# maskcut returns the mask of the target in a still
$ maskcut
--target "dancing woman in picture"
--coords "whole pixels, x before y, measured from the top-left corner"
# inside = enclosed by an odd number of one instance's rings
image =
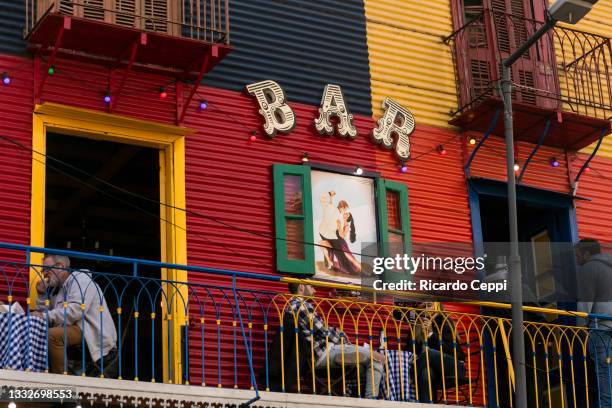
[[[352,274],[360,273],[361,269],[361,265],[360,264],[352,253],[348,243],[346,240],[348,234],[351,243],[356,242],[356,232],[355,223],[352,215],[348,210],[349,207],[347,201],[341,200],[338,205],[338,209],[342,216],[342,222],[338,222],[337,234],[340,245],[340,250],[335,252],[339,262],[339,268],[341,272]]]

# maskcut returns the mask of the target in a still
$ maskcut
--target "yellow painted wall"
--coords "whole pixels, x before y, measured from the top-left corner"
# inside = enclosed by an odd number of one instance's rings
[[[612,0],[599,0],[588,15],[583,18],[578,24],[569,27],[588,32],[604,36],[609,38],[612,37]],[[603,156],[612,158],[612,137],[608,135],[598,153],[598,156]],[[593,145],[584,149],[584,152],[592,152]]]
[[[452,19],[449,0],[366,0],[365,5],[372,88],[373,115],[378,116],[382,113],[381,104],[384,97],[391,97],[412,111],[418,123],[448,128],[449,112],[457,108],[455,78],[450,47],[442,43],[442,37],[449,35],[452,31]]]

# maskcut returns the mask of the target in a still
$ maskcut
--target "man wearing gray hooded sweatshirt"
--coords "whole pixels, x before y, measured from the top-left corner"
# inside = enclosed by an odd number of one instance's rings
[[[612,315],[612,255],[602,253],[600,243],[594,239],[586,238],[579,241],[575,246],[576,259],[580,269],[578,276],[579,297],[578,301],[578,311],[595,314]],[[608,359],[612,357],[612,320],[600,319],[590,319],[587,325],[590,329],[589,344],[589,354],[594,363],[598,381],[598,392],[599,407],[611,407],[612,402],[611,397],[612,383],[609,368]]]
[[[57,255],[45,255],[43,261],[43,279],[39,281],[36,287],[38,294],[38,310],[31,313],[49,321],[48,346],[49,368],[52,373],[61,373],[65,372],[64,360],[67,347],[82,344],[83,340],[87,347],[93,366],[87,370],[90,375],[99,375],[100,366],[104,365],[104,374],[112,376],[114,369],[113,364],[116,353],[117,335],[116,330],[101,288],[94,282],[90,273],[84,270],[71,270],[69,257]]]

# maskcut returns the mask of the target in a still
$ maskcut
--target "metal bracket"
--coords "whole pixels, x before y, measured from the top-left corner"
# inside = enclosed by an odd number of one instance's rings
[[[484,134],[482,138],[476,146],[472,152],[467,162],[464,167],[465,178],[469,178],[470,168],[471,164],[473,161],[477,153],[481,147],[488,138],[497,125],[501,111],[503,110],[501,106],[497,108],[497,109],[487,130]]]
[[[54,45],[50,56],[46,66],[43,72],[35,97],[37,103],[39,102],[43,91],[44,85],[49,74],[49,70],[53,65],[54,63],[63,38],[64,32],[71,29],[71,18],[64,15],[62,24],[59,29],[56,36]]]
[[[177,119],[177,124],[181,124],[184,119],[186,112],[189,107],[192,100],[200,85],[202,80],[205,73],[209,70],[210,64],[209,64],[211,57],[218,57],[218,46],[213,45],[211,49],[207,51],[203,57],[198,75],[188,95],[186,100],[182,101],[182,108],[179,112]]]
[[[517,184],[520,184],[528,166],[528,165],[539,149],[543,144],[549,132],[551,122],[550,118],[547,118],[545,127],[538,140],[536,145],[531,152],[524,164],[517,180]]]
[[[135,61],[136,56],[139,45],[146,45],[147,41],[146,33],[141,33],[138,38],[134,40],[130,47],[130,55],[129,59],[128,64],[122,77],[119,83],[117,90],[112,97],[111,103],[109,105],[108,110],[109,114],[114,109],[116,105],[120,95],[124,87],[128,76],[130,72]],[[109,91],[113,94],[111,90],[109,85]],[[120,56],[116,64],[117,65],[121,56]]]
[[[604,138],[609,130],[605,127],[603,127],[599,138],[597,144],[593,150],[589,157],[584,163],[574,180],[574,185],[573,194],[575,197],[577,190],[579,180],[585,170],[589,165],[591,161],[595,156],[600,148]]]

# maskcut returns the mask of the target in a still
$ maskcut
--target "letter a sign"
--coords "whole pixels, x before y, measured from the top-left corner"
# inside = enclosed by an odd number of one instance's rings
[[[349,136],[354,139],[357,135],[357,130],[353,124],[353,115],[349,113],[346,105],[341,87],[337,85],[327,84],[325,88],[319,110],[320,114],[314,121],[316,130],[323,135],[332,135],[334,132],[334,127],[330,119],[335,115],[338,119],[338,134],[344,137]]]

